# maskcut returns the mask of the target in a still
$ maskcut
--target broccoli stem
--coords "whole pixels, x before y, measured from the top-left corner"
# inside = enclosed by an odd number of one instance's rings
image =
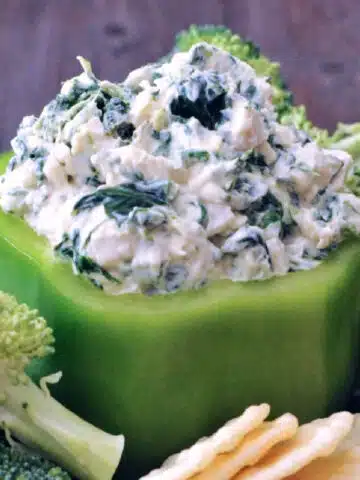
[[[111,435],[89,424],[67,409],[53,398],[45,388],[40,388],[27,377],[23,383],[11,384],[6,377],[0,378],[1,389],[4,393],[0,399],[0,426],[9,430],[12,434],[26,445],[45,454],[52,460],[66,469],[77,478],[87,480],[107,480],[112,478],[120,460],[124,445],[124,437]],[[4,391],[2,385],[6,385]]]

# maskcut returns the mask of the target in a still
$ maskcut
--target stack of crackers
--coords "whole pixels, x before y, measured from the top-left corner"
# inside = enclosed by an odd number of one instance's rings
[[[339,480],[360,479],[360,418],[348,412],[335,413],[330,417],[299,426],[298,419],[293,415],[287,413],[272,421],[267,421],[270,411],[269,405],[263,404],[250,407],[239,417],[228,422],[213,435],[200,440],[191,447],[171,457],[158,469],[141,478],[141,480],[275,480]]]

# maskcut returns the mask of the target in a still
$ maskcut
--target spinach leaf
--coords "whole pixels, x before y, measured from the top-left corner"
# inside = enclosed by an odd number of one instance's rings
[[[209,222],[209,218],[207,209],[205,205],[201,202],[199,202],[199,206],[201,211],[201,215],[198,221],[198,222],[205,230],[207,227]]]
[[[128,122],[123,122],[117,127],[116,131],[119,137],[124,141],[130,141],[132,137],[135,130],[135,126],[132,123]]]
[[[318,209],[314,213],[314,219],[324,224],[325,224],[331,221],[334,215],[334,209],[338,207],[339,203],[337,195],[329,194],[325,193],[321,194],[314,200],[319,202],[317,205]]]
[[[240,174],[244,172],[253,173],[259,173],[265,174],[270,172],[270,167],[266,164],[264,154],[259,153],[252,149],[245,152],[237,158],[237,162],[233,172],[236,175]]]
[[[202,72],[192,76],[191,78],[181,82],[178,88],[179,94],[177,98],[173,99],[170,105],[171,113],[176,116],[186,119],[193,117],[197,119],[207,129],[214,130],[221,119],[221,111],[226,108],[226,93],[221,84],[219,76],[213,73],[208,73]]]
[[[281,222],[283,217],[284,213],[282,205],[278,199],[271,193],[267,192],[262,198],[257,201],[253,202],[245,212],[248,217],[248,221],[250,225],[254,225],[258,226],[263,229],[267,227],[272,223],[277,222]]]
[[[104,129],[107,133],[115,131],[125,120],[129,109],[129,103],[124,100],[120,98],[112,98],[106,105],[104,109],[103,120]]]
[[[62,241],[54,248],[55,253],[66,259],[71,261],[75,272],[79,274],[91,275],[92,274],[100,274],[110,281],[120,283],[120,281],[113,276],[105,269],[88,256],[81,252],[80,243],[80,233],[77,229],[71,234],[73,235],[64,234]],[[102,286],[97,282],[92,280],[95,285],[99,287]]]
[[[45,176],[43,170],[48,155],[48,151],[46,148],[42,147],[29,148],[26,142],[26,140],[20,137],[16,137],[16,138],[13,142],[13,148],[16,155],[12,157],[8,165],[7,170],[8,172],[12,171],[17,167],[28,159],[32,160],[36,165],[35,171],[38,182],[42,182],[45,180]]]
[[[264,253],[269,263],[270,268],[272,268],[272,262],[269,250],[266,243],[256,227],[247,228],[241,229],[230,236],[226,240],[221,249],[224,254],[237,256],[240,252],[249,249],[257,247],[261,247],[264,251]]]
[[[206,150],[188,149],[189,150],[184,150],[182,153],[182,159],[187,167],[189,167],[195,164],[196,163],[201,162],[205,163],[209,161],[210,157],[210,153]]]
[[[173,265],[169,265],[164,273],[164,278],[165,288],[167,292],[173,292],[178,290],[186,280],[188,276],[188,272],[185,266],[181,264],[175,264]]]
[[[243,155],[242,159],[246,166],[246,170],[252,172],[261,171],[259,172],[263,173],[269,170],[269,168],[265,161],[265,158],[263,154],[253,151],[255,150],[250,150]]]
[[[85,184],[91,186],[96,187],[96,188],[105,183],[100,179],[100,173],[95,167],[91,166],[92,175],[88,176],[85,180]]]
[[[43,148],[35,148],[29,152],[29,158],[35,162],[36,166],[36,176],[39,182],[43,182],[46,178],[44,172],[43,174],[43,170],[48,154],[48,153],[47,149]]]
[[[172,139],[171,133],[167,130],[163,130],[157,131],[158,130],[153,130],[151,136],[160,143],[154,152],[154,156],[169,156],[170,147]]]
[[[88,99],[93,93],[99,89],[99,84],[95,79],[92,84],[85,84],[81,83],[78,79],[74,79],[71,88],[67,94],[58,94],[53,102],[53,107],[59,110],[67,110],[73,107],[77,103],[84,100]]]
[[[122,223],[124,219],[135,207],[149,208],[155,205],[168,205],[169,195],[172,183],[168,181],[143,181],[133,182],[121,184],[114,187],[102,188],[91,194],[83,196],[74,206],[73,213],[77,214],[83,211],[92,209],[102,204],[108,217]]]

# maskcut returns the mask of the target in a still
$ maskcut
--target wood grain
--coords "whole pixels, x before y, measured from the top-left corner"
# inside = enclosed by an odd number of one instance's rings
[[[321,126],[332,128],[337,121],[351,121],[360,120],[360,7],[359,0],[199,0],[1,0],[0,23],[0,63],[1,67],[0,88],[0,150],[8,148],[10,138],[15,134],[18,123],[25,114],[38,113],[43,105],[53,97],[59,89],[61,81],[80,71],[74,56],[80,54],[91,59],[94,69],[99,77],[120,80],[132,69],[146,62],[154,60],[170,50],[175,33],[193,23],[226,24],[234,30],[253,39],[267,55],[281,62],[284,77],[295,93],[296,100],[307,104],[312,119]]]

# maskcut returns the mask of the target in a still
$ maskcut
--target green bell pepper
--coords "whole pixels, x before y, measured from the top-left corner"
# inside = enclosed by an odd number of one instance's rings
[[[126,440],[124,462],[127,479],[134,478],[161,463],[163,459],[212,431],[226,420],[237,415],[248,405],[261,402],[271,403],[273,416],[289,411],[306,421],[345,407],[355,380],[357,362],[360,259],[360,248],[357,242],[345,245],[322,265],[314,270],[260,282],[238,283],[219,281],[197,291],[150,297],[138,295],[107,296],[84,279],[73,274],[69,265],[56,260],[46,241],[35,233],[20,219],[0,212],[0,289],[7,291],[40,311],[54,329],[57,342],[57,354],[39,363],[32,373],[35,377],[60,370],[64,373],[63,379],[54,390],[54,394],[77,413],[108,431],[124,433]],[[6,163],[5,156],[0,167],[4,170]]]

